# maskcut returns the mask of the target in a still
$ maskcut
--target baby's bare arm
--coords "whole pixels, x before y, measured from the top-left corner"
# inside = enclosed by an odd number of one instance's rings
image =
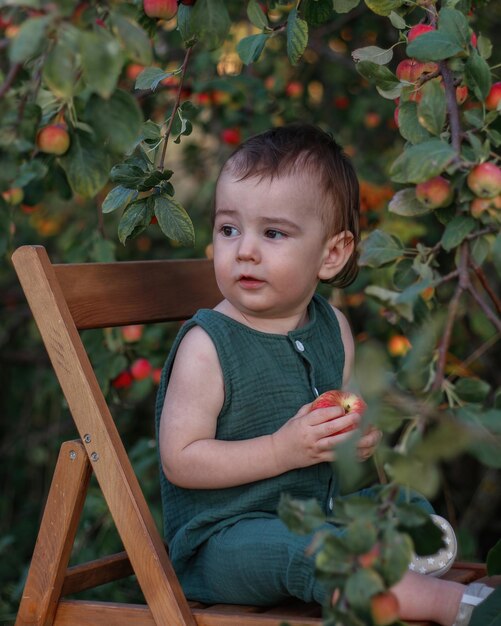
[[[335,434],[358,420],[358,416],[351,414],[334,420],[342,410],[336,407],[309,412],[310,405],[306,405],[281,428],[274,434],[241,441],[224,441],[215,439],[217,419],[224,402],[224,382],[215,347],[207,334],[200,327],[195,327],[186,334],[178,349],[168,387],[161,418],[159,443],[163,469],[168,479],[176,485],[187,488],[225,488],[275,476],[297,467],[303,467],[332,459],[332,445],[345,439],[346,434]]]

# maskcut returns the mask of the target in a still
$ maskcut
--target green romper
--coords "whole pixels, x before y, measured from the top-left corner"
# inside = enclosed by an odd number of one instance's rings
[[[172,562],[187,597],[202,602],[265,605],[274,604],[292,596],[308,601],[323,602],[327,590],[315,579],[313,558],[304,553],[312,538],[291,533],[277,516],[277,507],[281,493],[287,493],[296,498],[316,498],[328,513],[332,512],[334,498],[339,494],[338,480],[331,463],[321,464],[289,471],[279,476],[225,489],[201,490],[181,488],[171,484],[161,472],[162,503],[164,514],[164,530]],[[265,333],[254,330],[214,310],[202,309],[182,326],[166,362],[157,398],[156,421],[158,427],[168,381],[179,343],[188,331],[197,324],[206,331],[216,347],[224,379],[225,400],[218,419],[216,438],[224,440],[243,440],[275,432],[305,404],[327,390],[341,388],[345,358],[338,320],[329,303],[319,295],[315,295],[309,305],[309,323],[285,335]]]

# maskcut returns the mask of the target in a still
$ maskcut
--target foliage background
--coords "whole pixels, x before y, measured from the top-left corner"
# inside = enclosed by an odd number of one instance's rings
[[[405,245],[414,246],[418,241],[431,245],[440,238],[443,226],[430,215],[417,218],[400,217],[387,211],[388,203],[398,187],[390,181],[389,166],[405,146],[394,121],[394,102],[380,97],[373,86],[358,74],[350,52],[373,44],[387,49],[398,41],[398,32],[385,17],[374,14],[364,3],[313,28],[303,58],[294,66],[287,60],[285,37],[277,37],[270,41],[258,63],[243,66],[236,51],[236,42],[253,33],[243,2],[227,2],[233,26],[223,45],[213,50],[195,46],[181,96],[196,106],[189,114],[194,130],[178,144],[169,142],[166,165],[174,171],[171,182],[194,223],[196,239],[193,249],[166,238],[157,224],[150,224],[124,246],[117,241],[118,213],[102,214],[102,203],[113,184],[107,183],[92,197],[72,193],[60,167],[25,185],[23,202],[13,205],[3,202],[0,207],[0,303],[1,431],[0,510],[0,623],[10,624],[15,614],[60,443],[76,434],[9,260],[15,247],[27,243],[45,245],[53,261],[68,262],[168,258],[211,255],[209,218],[215,175],[236,141],[273,126],[301,119],[329,128],[355,162],[362,184],[362,221],[364,236],[378,228],[399,237]],[[121,390],[109,383],[139,357],[147,358],[155,369],[161,367],[176,328],[161,326],[145,330],[138,341],[127,342],[120,331],[88,332],[85,337],[147,497],[161,526],[153,425],[154,381],[152,375]],[[463,451],[439,462],[441,488],[433,495],[436,509],[451,520],[459,534],[461,559],[483,560],[501,533],[501,498],[498,468],[485,466],[476,455]],[[400,370],[404,357],[394,343],[412,335],[413,325],[363,291],[368,285],[391,285],[391,272],[385,267],[363,267],[355,284],[332,296],[348,317],[359,345],[380,346],[392,371]],[[134,97],[143,118],[162,122],[170,113],[177,93],[178,77],[167,77],[154,91],[133,89],[139,66],[153,64],[168,72],[180,67],[186,53],[174,19],[157,23],[142,15],[140,21],[153,42],[153,56],[127,49],[119,69],[119,87]],[[499,336],[480,310],[473,307],[456,324],[445,370],[451,381],[472,377],[488,381],[491,404],[500,381],[495,343]],[[81,29],[109,28],[107,4],[66,1],[53,5],[6,1],[1,9],[1,48],[8,51],[27,18],[57,10]],[[11,116],[26,104],[26,87],[41,68],[27,63],[11,78],[12,64],[6,55],[0,63],[5,90],[0,108],[3,123],[0,133],[1,189],[8,189],[19,164],[12,156],[27,150],[19,143],[12,148]],[[77,562],[121,548],[120,543],[95,484],[87,503],[74,556]],[[494,38],[501,24],[500,2],[479,3],[470,19],[473,30]],[[271,24],[281,24],[294,5],[281,3],[268,13]],[[429,305],[445,311],[452,293],[444,288]],[[399,436],[398,415],[387,423],[389,444]],[[492,264],[486,268],[494,290],[500,285]],[[118,599],[132,593],[116,584],[110,592]],[[395,47],[395,61],[405,58],[405,45]],[[110,167],[124,156],[116,151],[108,155]],[[141,15],[141,6],[130,3],[131,15]],[[499,49],[488,62],[493,67],[499,65]],[[107,113],[111,119],[118,113],[111,108]],[[102,588],[103,598],[111,589]]]

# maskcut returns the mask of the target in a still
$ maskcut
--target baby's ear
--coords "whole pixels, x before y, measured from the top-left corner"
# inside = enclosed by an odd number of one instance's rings
[[[354,235],[349,231],[342,231],[328,239],[325,245],[325,253],[324,260],[318,274],[319,280],[330,280],[340,272],[349,260],[354,251],[355,243]]]

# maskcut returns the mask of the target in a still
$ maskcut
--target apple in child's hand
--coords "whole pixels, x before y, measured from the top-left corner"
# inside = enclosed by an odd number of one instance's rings
[[[344,414],[355,412],[361,415],[364,413],[367,405],[362,399],[353,392],[337,390],[332,390],[324,393],[317,397],[312,404],[311,410],[321,408],[338,406],[344,408]],[[338,432],[337,434],[354,430],[355,426],[353,425]]]

